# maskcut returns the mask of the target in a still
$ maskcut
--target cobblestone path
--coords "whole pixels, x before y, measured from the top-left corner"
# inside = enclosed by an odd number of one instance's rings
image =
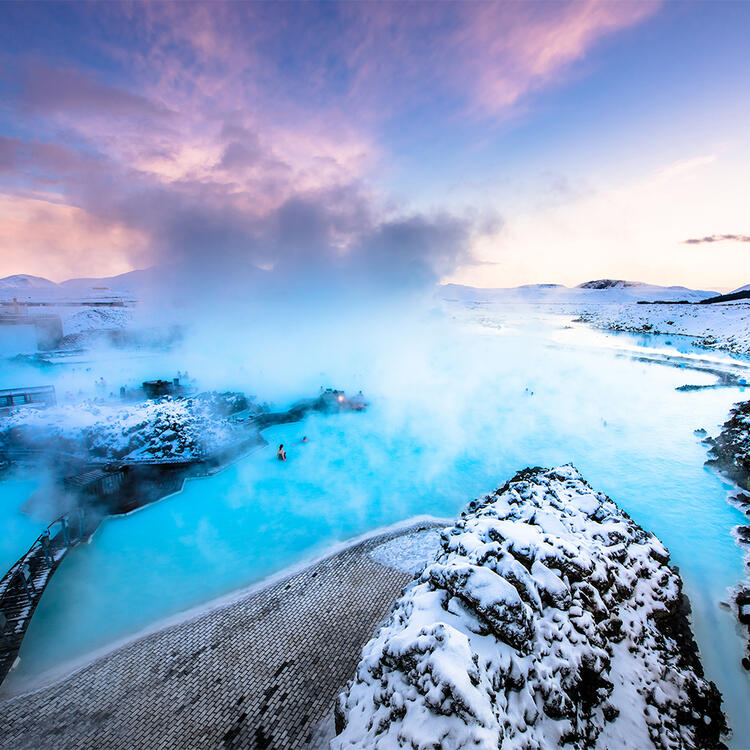
[[[378,544],[431,524],[420,524],[409,529],[369,539],[317,563],[261,591],[125,645],[56,684],[0,703],[0,749],[64,750],[68,748],[135,749],[287,749],[308,747],[320,722],[329,713],[336,695],[354,672],[362,648],[411,577],[373,561],[367,553]]]

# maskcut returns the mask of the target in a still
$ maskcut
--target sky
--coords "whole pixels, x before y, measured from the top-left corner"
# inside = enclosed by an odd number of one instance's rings
[[[154,266],[307,283],[333,275],[345,284],[398,288],[450,281],[486,287],[552,282],[573,285],[594,278],[620,278],[725,291],[750,282],[750,219],[747,206],[750,169],[750,3],[605,0],[510,2],[20,3],[0,4],[0,276],[26,272],[59,281],[78,276],[101,277]]]

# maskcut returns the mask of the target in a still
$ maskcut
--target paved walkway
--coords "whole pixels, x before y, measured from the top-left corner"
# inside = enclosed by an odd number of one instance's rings
[[[139,749],[287,749],[308,747],[342,687],[354,672],[362,648],[411,577],[373,561],[367,553],[381,543],[431,524],[420,524],[408,530],[375,537],[328,558],[257,593],[131,643],[107,655],[55,685],[0,703],[0,748],[46,750],[74,748]]]

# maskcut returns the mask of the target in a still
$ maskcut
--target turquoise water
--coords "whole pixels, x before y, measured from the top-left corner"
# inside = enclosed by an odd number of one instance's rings
[[[21,507],[41,484],[37,479],[21,479],[17,477],[11,477],[0,481],[0,537],[0,577],[29,549],[46,525],[45,519],[33,518],[26,513],[21,511]]]
[[[743,575],[743,559],[729,531],[745,517],[726,503],[727,484],[703,466],[706,450],[692,431],[700,426],[714,432],[740,393],[730,389],[677,392],[675,386],[701,381],[701,375],[621,357],[627,339],[573,330],[566,346],[567,332],[554,327],[508,333],[457,324],[435,338],[425,337],[362,370],[373,375],[358,381],[374,399],[368,413],[309,418],[305,423],[277,427],[265,432],[269,444],[216,476],[188,481],[183,491],[126,517],[106,520],[90,545],[75,549],[57,572],[36,613],[20,654],[22,660],[3,688],[10,692],[41,673],[151,625],[166,617],[258,580],[330,548],[333,544],[420,513],[452,518],[472,498],[495,488],[522,467],[573,462],[593,486],[605,492],[671,549],[673,562],[680,567],[693,606],[695,631],[709,677],[720,686],[735,734],[734,746],[750,736],[750,681],[740,666],[742,642],[733,616],[718,605]],[[284,465],[273,458],[278,443],[284,442],[290,460]],[[342,371],[332,377],[351,379],[353,374]],[[585,334],[587,347],[577,345]]]

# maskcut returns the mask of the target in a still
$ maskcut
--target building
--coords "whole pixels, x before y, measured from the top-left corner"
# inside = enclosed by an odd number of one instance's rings
[[[6,413],[12,409],[19,408],[40,408],[56,405],[56,396],[54,386],[38,386],[34,387],[25,387],[4,389],[0,389],[0,414]]]
[[[0,353],[6,353],[11,354],[53,350],[59,347],[63,337],[63,330],[60,316],[53,314],[17,314],[0,314]]]

